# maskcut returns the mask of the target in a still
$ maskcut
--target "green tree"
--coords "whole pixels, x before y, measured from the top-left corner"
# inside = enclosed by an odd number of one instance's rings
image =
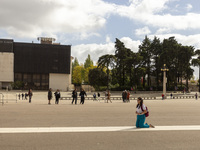
[[[132,87],[136,87],[133,89],[137,89],[137,85],[138,86],[140,85],[140,81],[141,77],[144,72],[143,68],[142,67],[142,63],[143,57],[139,55],[141,54],[132,52],[130,56],[125,60],[126,62],[126,68],[128,69],[127,72],[129,72],[130,84],[128,84]]]
[[[89,81],[89,72],[91,69],[98,68],[95,66],[91,66],[87,68],[84,70],[84,83],[87,83],[88,85]]]
[[[122,42],[118,39],[116,37],[115,46],[116,51],[115,49],[116,64],[115,68],[116,70],[114,76],[118,79],[120,87],[121,86],[125,86],[127,78],[126,73],[127,69],[126,67],[127,65],[125,60],[130,56],[132,52],[131,50],[126,48],[123,42]]]
[[[79,63],[77,58],[75,57],[74,61],[72,63],[72,82],[73,84],[73,80],[74,74],[73,76],[74,70],[74,68],[77,66],[79,66]]]
[[[139,52],[140,54],[143,58],[143,68],[147,69],[146,70],[146,72],[143,76],[143,89],[145,86],[145,77],[147,73],[147,85],[150,86],[150,79],[152,66],[151,63],[152,55],[153,57],[151,46],[151,41],[146,35],[144,40],[143,40],[141,45],[139,45]]]
[[[192,65],[195,66],[199,67],[199,81],[198,79],[199,83],[199,93],[200,91],[200,50],[196,50],[195,53],[196,59],[195,57],[192,61]]]
[[[90,69],[89,72],[88,76],[89,84],[93,86],[94,87],[96,88],[94,89],[99,89],[100,86],[106,86],[107,84],[106,85],[107,81],[107,76],[106,74],[102,69],[98,68],[93,68],[95,69]]]
[[[73,83],[76,85],[81,85],[83,81],[84,77],[84,68],[81,64],[81,66],[77,66],[74,68],[73,75]]]
[[[107,79],[107,87],[109,90],[109,85],[110,81],[109,78],[110,80],[109,74],[110,72],[109,67],[113,68],[112,67],[114,66],[116,59],[114,55],[112,55],[106,54],[108,55],[104,55],[100,57],[99,56],[98,63],[98,68],[104,69],[102,68],[106,67]]]
[[[177,77],[179,80],[180,73],[178,69],[178,63],[179,58],[178,57],[180,46],[180,44],[176,41],[175,37],[171,37],[167,39],[165,39],[163,40],[162,47],[162,53],[160,55],[160,63],[162,67],[165,63],[169,70],[167,73],[167,86],[169,87],[170,85],[177,86]]]
[[[86,60],[85,59],[84,68],[86,69],[92,66],[93,66],[93,61],[91,59],[89,53],[88,56]]]
[[[79,66],[79,63],[77,58],[75,57],[74,61],[72,63],[72,72],[73,70],[76,66]]]
[[[152,52],[152,75],[156,77],[156,87],[158,91],[159,86],[159,82],[162,78],[161,73],[161,69],[163,65],[163,64],[160,63],[160,56],[162,52],[162,43],[161,43],[159,38],[155,37],[154,37],[153,41],[151,43],[150,48]]]
[[[191,66],[192,55],[193,57],[194,53],[194,48],[191,46],[183,46],[181,45],[179,49],[178,56],[178,67],[179,75],[181,79],[181,87],[182,85],[182,79],[185,78],[187,82],[187,89],[188,87],[188,80],[192,77],[193,73],[193,68],[192,70],[190,66]]]

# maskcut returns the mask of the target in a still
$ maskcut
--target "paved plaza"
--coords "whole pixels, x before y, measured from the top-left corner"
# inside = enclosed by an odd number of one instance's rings
[[[123,103],[119,100],[116,100],[111,103],[104,103],[104,101],[97,101],[87,100],[84,105],[80,105],[78,99],[78,105],[72,105],[70,100],[64,100],[60,101],[59,105],[54,105],[54,98],[51,105],[48,105],[47,96],[47,92],[38,92],[33,95],[32,103],[28,103],[28,100],[22,100],[18,101],[10,100],[0,107],[0,142],[1,150],[84,150],[135,150],[166,150],[170,149],[179,150],[199,150],[200,144],[200,100],[190,99],[145,100],[144,103],[147,105],[151,115],[147,118],[146,122],[155,125],[155,129],[135,129],[136,116],[135,114],[136,108],[136,101],[134,100],[129,103]],[[71,96],[70,93],[63,93],[64,96]],[[13,94],[13,98],[16,93],[13,92],[6,94]]]

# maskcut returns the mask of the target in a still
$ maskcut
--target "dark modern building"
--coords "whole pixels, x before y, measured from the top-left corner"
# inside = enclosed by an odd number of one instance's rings
[[[46,90],[49,88],[55,89],[59,89],[65,91],[69,90],[71,87],[71,45],[61,45],[57,43],[53,43],[54,39],[52,38],[40,38],[41,43],[28,43],[14,42],[13,40],[5,39],[0,39],[0,88],[3,87],[10,86],[10,82],[22,82],[25,89],[31,88],[41,90]]]

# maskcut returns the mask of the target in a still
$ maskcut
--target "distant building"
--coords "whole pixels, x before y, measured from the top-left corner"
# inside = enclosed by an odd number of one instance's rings
[[[59,89],[63,91],[68,91],[71,87],[71,45],[61,45],[58,43],[52,43],[56,40],[52,38],[38,38],[42,43],[27,43],[15,42],[11,39],[0,39],[0,89],[8,86],[10,87],[12,82],[21,81],[25,84],[24,88],[27,89],[29,88],[41,90],[46,90],[49,88],[55,89]]]

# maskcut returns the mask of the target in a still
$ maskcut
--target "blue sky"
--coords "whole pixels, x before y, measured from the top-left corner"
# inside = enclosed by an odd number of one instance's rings
[[[138,46],[146,35],[153,40],[154,35],[162,40],[171,36],[175,36],[176,40],[184,45],[190,45],[198,49],[200,48],[200,1],[198,0],[13,0],[0,0],[0,38],[10,38],[17,42],[33,42],[38,43],[37,37],[51,37],[56,38],[56,42],[66,45],[72,45],[72,56],[78,58],[79,62],[83,63],[85,60],[88,54],[90,54],[92,59],[96,62],[101,55],[114,53],[114,46],[115,38],[117,38],[124,42],[126,47],[130,48],[134,52],[138,51]],[[195,75],[198,76],[197,68],[195,68]]]

